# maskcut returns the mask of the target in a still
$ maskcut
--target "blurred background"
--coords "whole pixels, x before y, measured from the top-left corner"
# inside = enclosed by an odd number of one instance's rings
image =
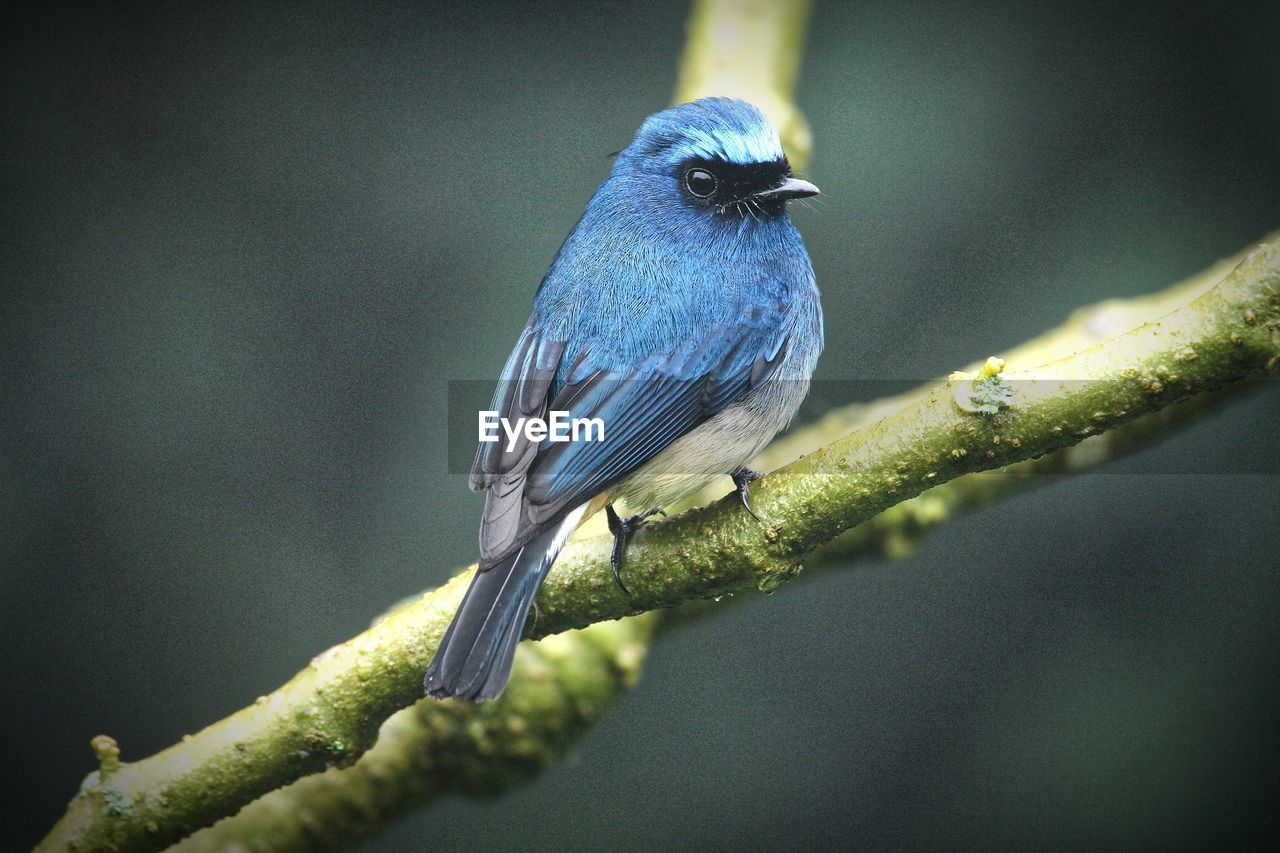
[[[443,410],[449,381],[496,376],[553,253],[641,120],[670,99],[687,6],[663,2],[474,4],[444,12],[422,4],[44,4],[3,26],[3,221],[0,233],[0,602],[6,800],[5,847],[29,848],[59,815],[92,763],[89,737],[110,732],[128,760],[144,757],[278,686],[319,651],[358,632],[391,601],[436,584],[473,559],[480,500],[446,464]],[[576,849],[1033,846],[1180,847],[1274,835],[1280,527],[1280,389],[1271,386],[1140,455],[1014,498],[938,529],[914,555],[801,581],[661,639],[642,679],[562,766],[492,802],[448,799],[394,826],[365,848]],[[1280,227],[1280,16],[1277,4],[817,3],[797,96],[816,138],[809,174],[824,190],[822,203],[794,211],[824,291],[828,344],[808,418],[867,388],[846,380],[921,381],[1020,342],[1058,323],[1075,306],[1159,289]]]

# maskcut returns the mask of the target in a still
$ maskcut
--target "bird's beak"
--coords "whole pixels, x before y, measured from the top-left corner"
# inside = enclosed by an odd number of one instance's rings
[[[777,187],[755,194],[756,199],[771,201],[779,201],[816,196],[820,194],[819,188],[810,182],[793,177],[789,177]]]

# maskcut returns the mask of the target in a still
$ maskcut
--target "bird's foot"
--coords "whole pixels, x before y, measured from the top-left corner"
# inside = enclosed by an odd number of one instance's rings
[[[620,590],[630,596],[630,592],[623,583],[620,575],[625,549],[632,535],[647,519],[656,514],[666,517],[666,513],[660,509],[653,509],[641,515],[637,515],[626,518],[620,517],[610,503],[606,508],[606,512],[609,532],[615,537],[611,557],[611,567],[614,580]]]
[[[729,474],[736,487],[736,492],[748,513],[758,522],[764,524],[751,507],[749,501],[749,485],[763,476],[761,472],[750,469],[744,466],[740,466]]]

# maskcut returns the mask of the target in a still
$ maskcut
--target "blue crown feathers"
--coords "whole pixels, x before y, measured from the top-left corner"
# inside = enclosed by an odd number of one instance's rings
[[[776,127],[758,108],[745,101],[723,97],[710,97],[676,106],[650,116],[640,128],[633,143],[622,154],[630,159],[658,159],[665,163],[679,162],[690,159],[720,160],[730,163],[744,165],[776,162],[785,157]]]

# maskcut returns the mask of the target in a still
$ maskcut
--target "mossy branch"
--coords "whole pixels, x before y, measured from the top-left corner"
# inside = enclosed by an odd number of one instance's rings
[[[616,696],[636,679],[657,620],[657,613],[595,625],[524,645],[515,659],[511,683],[499,701],[479,705],[424,699],[390,717],[382,726],[376,743],[352,766],[308,776],[257,799],[235,815],[182,840],[170,853],[259,849],[275,851],[331,850],[371,836],[393,820],[446,793],[490,796],[527,780],[548,765],[561,759],[569,747],[611,706]]]
[[[607,538],[573,542],[562,555],[538,599],[538,617],[527,634],[535,637],[690,601],[750,590],[769,591],[801,570],[802,559],[840,534],[925,490],[964,475],[1030,460],[1235,381],[1274,372],[1280,359],[1280,245],[1269,244],[1252,253],[1216,287],[1162,318],[1044,366],[1009,370],[992,363],[987,372],[952,378],[933,387],[915,402],[761,479],[752,494],[756,510],[769,523],[762,528],[730,498],[645,527],[633,540],[628,568],[629,597],[612,585]],[[157,849],[297,778],[333,766],[347,766],[370,747],[383,720],[419,699],[421,675],[469,578],[470,569],[348,642],[323,653],[285,686],[251,706],[149,759],[104,770],[91,778],[46,843],[48,848]]]

